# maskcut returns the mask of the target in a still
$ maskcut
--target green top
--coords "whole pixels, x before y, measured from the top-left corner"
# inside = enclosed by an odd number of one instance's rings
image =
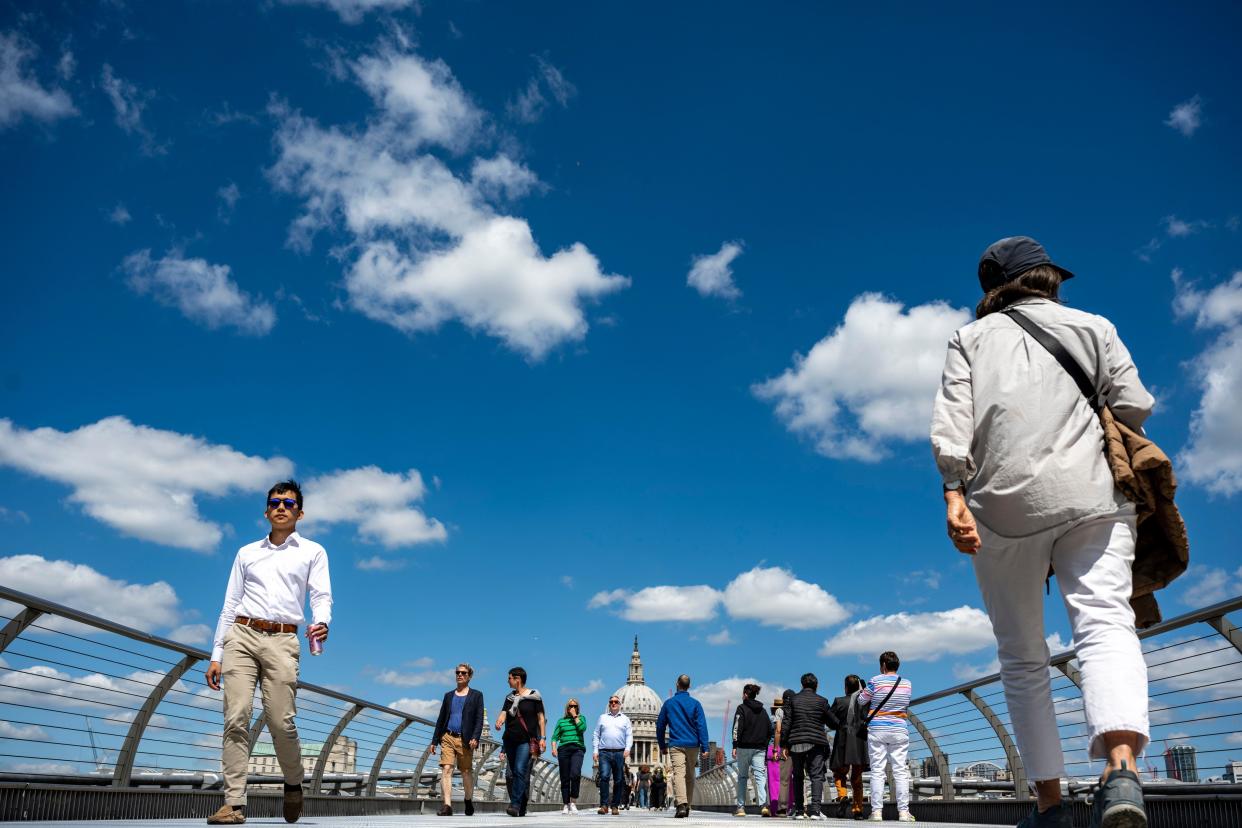
[[[568,716],[561,717],[556,724],[551,736],[551,741],[560,746],[574,744],[585,747],[583,738],[586,728],[585,718],[579,714],[576,721]]]

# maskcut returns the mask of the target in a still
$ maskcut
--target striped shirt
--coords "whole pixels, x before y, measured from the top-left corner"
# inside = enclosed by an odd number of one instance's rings
[[[552,741],[556,746],[574,745],[585,746],[583,737],[586,729],[586,723],[584,717],[572,718],[565,716],[559,719],[551,736]]]
[[[874,714],[869,726],[869,731],[884,732],[906,732],[907,709],[912,696],[912,687],[909,679],[901,679],[900,685],[893,691],[891,697],[884,701],[894,683],[900,677],[895,674],[882,674],[873,677],[859,694],[858,701],[862,704],[866,704]]]

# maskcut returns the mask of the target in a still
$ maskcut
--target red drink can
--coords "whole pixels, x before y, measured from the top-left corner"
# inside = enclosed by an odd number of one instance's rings
[[[311,656],[320,656],[323,652],[323,642],[317,637],[308,635],[309,641],[309,648]]]

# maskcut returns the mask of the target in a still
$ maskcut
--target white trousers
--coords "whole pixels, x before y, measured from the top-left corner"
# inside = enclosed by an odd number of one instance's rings
[[[1102,735],[1116,730],[1140,733],[1139,750],[1145,747],[1149,735],[1147,673],[1129,604],[1136,535],[1136,519],[1131,505],[1119,513],[1090,519],[1019,539],[1004,538],[979,525],[982,548],[973,558],[976,575],[997,641],[999,664],[1011,725],[1028,779],[1032,782],[1063,778],[1065,766],[1050,687],[1049,654],[1044,628],[1044,586],[1050,562],[1069,617],[1080,670],[1090,758],[1107,758]]]
[[[910,775],[908,761],[909,736],[907,731],[885,731],[873,729],[868,732],[868,748],[870,767],[870,779],[871,803],[873,811],[882,812],[886,779],[885,769],[888,762],[892,762],[896,801],[899,813],[909,811],[910,793]]]

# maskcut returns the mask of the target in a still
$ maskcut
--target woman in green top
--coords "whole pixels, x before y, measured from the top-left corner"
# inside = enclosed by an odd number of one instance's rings
[[[572,698],[566,703],[565,714],[556,724],[551,735],[552,756],[558,759],[563,803],[562,814],[578,813],[576,802],[579,795],[582,764],[585,752],[584,735],[586,728],[585,718],[581,715],[578,700]]]

